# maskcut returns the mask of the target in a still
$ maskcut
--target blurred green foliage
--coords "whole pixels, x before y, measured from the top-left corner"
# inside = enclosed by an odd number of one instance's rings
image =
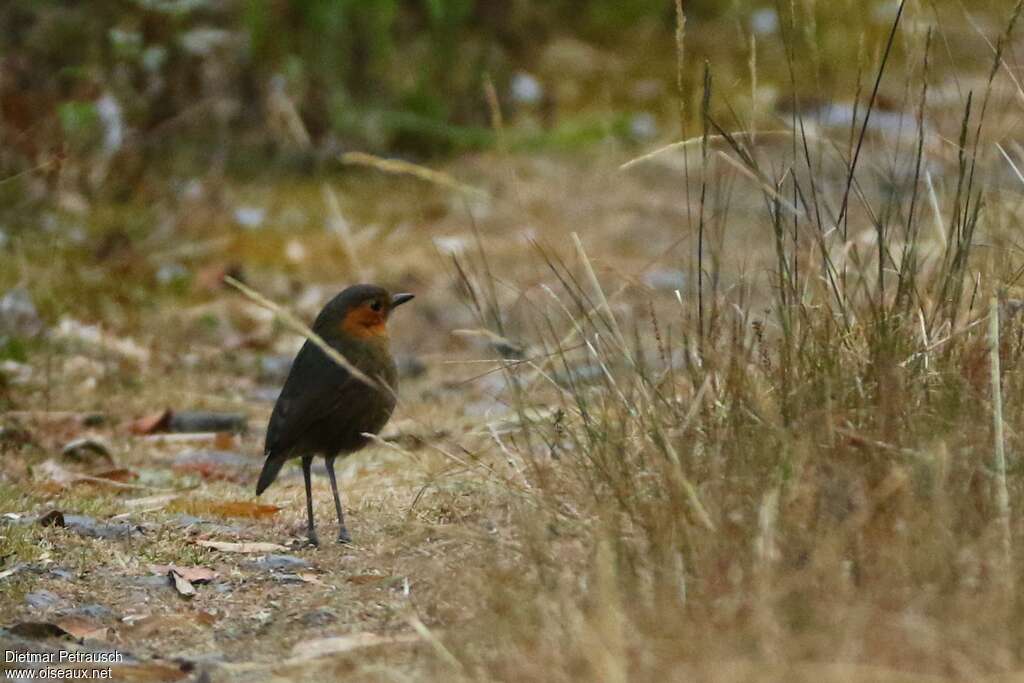
[[[95,112],[85,105],[103,91],[114,91],[133,129],[149,131],[201,105],[206,97],[230,97],[242,107],[231,123],[259,121],[269,80],[279,75],[315,140],[327,133],[364,138],[378,146],[404,146],[419,136],[427,140],[427,152],[449,145],[475,145],[486,139],[472,128],[487,125],[490,117],[481,91],[485,76],[501,85],[514,68],[528,68],[540,48],[554,36],[575,36],[594,41],[611,40],[616,33],[646,21],[670,33],[675,18],[672,0],[554,0],[542,3],[517,0],[96,0],[87,3],[59,0],[8,0],[0,5],[0,49],[5,101],[4,123],[23,137],[38,136],[42,119],[51,117],[57,130],[77,146],[95,134]],[[706,16],[724,11],[731,3],[689,0],[688,11]]]
[[[203,153],[229,154],[237,148],[271,150],[285,148],[298,120],[324,155],[351,146],[413,154],[431,154],[490,145],[495,138],[483,84],[493,82],[510,121],[526,108],[530,130],[518,137],[528,147],[548,138],[558,146],[572,140],[588,140],[594,112],[580,102],[598,103],[610,109],[606,130],[626,130],[617,117],[629,110],[612,90],[629,91],[635,79],[660,81],[660,95],[671,94],[675,86],[675,0],[217,0],[5,0],[0,3],[0,131],[12,144],[0,152],[0,176],[40,164],[40,156],[61,149],[73,154],[101,145],[105,125],[94,104],[106,93],[119,105],[127,138],[136,148],[186,153],[189,145]],[[703,59],[714,59],[718,71],[746,72],[749,19],[756,10],[775,12],[770,0],[686,0],[688,43],[701,58],[688,61],[687,86],[698,90]],[[814,13],[813,21],[801,21],[813,34],[794,36],[795,46],[826,40],[849,51],[863,50],[863,24],[882,0],[784,4],[798,13]],[[542,72],[543,97],[518,109],[510,85],[517,74]],[[577,96],[571,105],[560,99],[561,62],[577,71],[563,75]],[[642,105],[658,116],[678,109],[656,111],[658,94]],[[299,118],[281,119],[281,102],[293,107]],[[853,60],[822,58],[815,63],[853,65]],[[771,35],[758,44],[773,45]]]
[[[57,111],[62,131],[67,144],[73,148],[86,148],[94,144],[101,134],[100,122],[96,107],[92,102],[72,100],[59,104]]]

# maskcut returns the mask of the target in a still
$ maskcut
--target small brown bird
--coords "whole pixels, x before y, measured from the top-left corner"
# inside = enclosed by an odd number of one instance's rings
[[[333,493],[339,525],[338,542],[352,542],[345,523],[334,470],[335,458],[362,449],[369,440],[364,434],[378,434],[390,417],[396,404],[397,370],[390,349],[386,323],[393,309],[413,299],[413,294],[392,294],[376,285],[360,284],[345,289],[327,304],[317,317],[312,329],[377,386],[369,384],[337,363],[308,339],[298,353],[275,405],[268,426],[265,445],[266,460],[256,488],[258,496],[274,481],[287,459],[301,457],[306,493],[309,543],[319,545],[314,523],[311,487],[311,464],[316,455],[323,455]]]

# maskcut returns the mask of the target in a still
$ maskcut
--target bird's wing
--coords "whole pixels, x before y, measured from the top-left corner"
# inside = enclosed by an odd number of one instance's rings
[[[347,370],[333,361],[313,343],[306,341],[297,355],[271,415],[266,436],[265,453],[268,458],[275,456],[287,458],[310,426],[328,414],[338,405],[339,399],[348,394],[361,382],[353,377]]]

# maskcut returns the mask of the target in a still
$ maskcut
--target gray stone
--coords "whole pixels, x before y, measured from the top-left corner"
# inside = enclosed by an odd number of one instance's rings
[[[171,589],[171,586],[166,575],[148,575],[144,576],[123,577],[122,581],[127,584],[133,586],[146,589],[163,588]]]
[[[25,597],[25,601],[31,608],[39,610],[44,610],[52,608],[56,606],[61,602],[61,598],[53,592],[45,590],[41,590],[28,593]]]
[[[185,433],[206,432],[221,432],[244,433],[248,426],[247,416],[239,413],[222,413],[206,411],[176,411],[171,414],[168,427],[169,431]]]
[[[6,292],[0,299],[0,336],[9,336],[31,337],[40,333],[43,328],[43,322],[39,316],[28,289],[17,287]]]
[[[77,515],[63,515],[65,525],[68,529],[82,536],[109,540],[126,538],[141,531],[137,526],[125,523],[107,523],[99,522],[92,517]]]
[[[115,617],[114,613],[108,608],[99,604],[88,604],[64,612],[65,616],[83,617],[96,620],[109,620]]]
[[[259,558],[254,561],[247,562],[242,566],[253,569],[264,571],[293,570],[309,567],[309,563],[305,560],[301,558],[289,555],[271,554]]]

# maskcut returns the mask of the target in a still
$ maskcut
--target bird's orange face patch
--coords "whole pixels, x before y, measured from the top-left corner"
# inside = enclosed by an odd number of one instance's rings
[[[360,339],[366,339],[387,336],[386,321],[386,313],[382,310],[375,310],[371,307],[371,303],[365,303],[350,310],[345,316],[341,324],[342,331],[349,336]]]

